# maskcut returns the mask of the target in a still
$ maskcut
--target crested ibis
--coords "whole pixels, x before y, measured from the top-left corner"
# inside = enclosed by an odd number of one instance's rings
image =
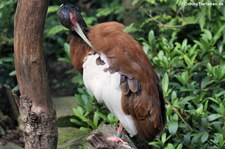
[[[164,130],[166,122],[165,104],[161,87],[157,76],[145,53],[139,43],[132,38],[128,33],[124,32],[124,25],[117,22],[107,22],[99,24],[93,27],[88,27],[82,17],[79,9],[73,5],[67,4],[60,7],[58,14],[60,23],[70,30],[71,34],[70,41],[70,53],[73,66],[83,74],[84,83],[87,89],[91,91],[99,103],[104,103],[111,112],[115,116],[119,119],[120,123],[117,133],[118,134],[107,139],[117,142],[119,141],[124,142],[120,138],[123,127],[131,136],[137,135],[137,133],[142,140],[152,140]]]

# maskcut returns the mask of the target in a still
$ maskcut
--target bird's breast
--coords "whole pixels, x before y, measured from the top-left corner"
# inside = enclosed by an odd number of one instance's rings
[[[89,89],[94,95],[98,101],[99,102],[103,102],[103,98],[104,99],[111,94],[106,91],[110,90],[114,90],[118,92],[116,99],[117,98],[122,98],[118,95],[122,94],[119,92],[121,92],[119,88],[120,81],[120,77],[119,73],[116,73],[112,74],[106,69],[110,67],[109,66],[105,57],[104,54],[100,54],[96,53],[97,54],[91,54],[86,57],[83,66],[83,77],[84,83],[87,89]]]
[[[127,115],[123,112],[121,103],[122,93],[120,86],[121,78],[121,76],[119,72],[113,72],[113,73],[109,71],[109,65],[107,61],[107,57],[103,54],[99,53],[97,53],[93,54],[87,55],[83,64],[83,77],[84,83],[87,89],[93,93],[98,102],[103,103],[107,106],[107,108],[111,111],[113,115],[117,117],[124,127],[131,135],[135,135],[137,132],[133,120],[131,116]]]

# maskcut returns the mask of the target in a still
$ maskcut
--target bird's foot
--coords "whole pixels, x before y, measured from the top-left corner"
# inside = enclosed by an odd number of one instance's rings
[[[120,142],[123,144],[128,144],[128,143],[124,141],[124,140],[117,136],[111,136],[113,137],[109,137],[106,139],[113,142],[117,142],[115,143]]]
[[[127,147],[125,148],[131,149],[131,146],[126,142],[124,140],[117,136],[111,136],[113,137],[108,137],[107,140],[118,143],[119,142],[123,143],[122,144],[122,146]]]

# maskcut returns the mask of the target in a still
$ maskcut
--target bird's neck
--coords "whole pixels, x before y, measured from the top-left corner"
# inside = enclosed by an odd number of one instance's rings
[[[77,39],[81,37],[76,33],[78,32],[75,31],[70,31],[70,36],[72,36]]]
[[[71,32],[70,37],[70,54],[72,62],[72,64],[76,69],[82,73],[82,68],[83,62],[88,53],[91,49],[80,36],[76,33]]]

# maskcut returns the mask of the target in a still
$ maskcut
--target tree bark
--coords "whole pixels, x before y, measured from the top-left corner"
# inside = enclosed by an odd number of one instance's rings
[[[18,2],[14,22],[14,50],[16,73],[20,91],[20,95],[16,97],[16,102],[21,116],[21,120],[24,128],[24,133],[25,149],[57,149],[57,136],[56,117],[56,113],[52,102],[51,97],[48,86],[47,80],[46,69],[44,61],[43,50],[43,37],[44,23],[48,5],[49,0],[18,0]]]

